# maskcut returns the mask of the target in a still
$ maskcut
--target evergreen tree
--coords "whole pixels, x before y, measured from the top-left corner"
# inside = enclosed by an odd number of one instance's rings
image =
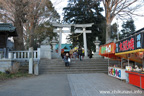
[[[135,27],[133,19],[129,19],[131,20],[127,20],[126,22],[123,22],[122,27],[123,29],[121,30],[122,36],[121,34],[121,39],[123,37],[127,37],[130,33],[135,32]]]
[[[82,24],[93,23],[95,24],[90,28],[87,28],[87,30],[92,30],[92,33],[88,34],[87,35],[88,49],[95,51],[93,50],[95,50],[95,46],[93,42],[94,41],[95,41],[96,36],[98,36],[100,41],[101,41],[102,44],[106,43],[105,42],[105,19],[102,15],[101,12],[104,10],[100,7],[100,3],[99,2],[95,3],[94,2],[93,0],[69,0],[68,6],[63,9],[64,11],[64,21],[68,23],[78,24]],[[80,45],[83,45],[83,35],[81,34],[72,34],[69,39],[72,40],[74,47],[79,41]],[[78,41],[77,39],[78,37]]]
[[[112,40],[117,39],[118,26],[117,23],[113,23],[115,24],[111,25],[111,38],[114,39]]]

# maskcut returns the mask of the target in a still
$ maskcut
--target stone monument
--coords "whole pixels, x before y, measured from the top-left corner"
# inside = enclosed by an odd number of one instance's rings
[[[41,54],[40,53],[40,58],[51,59],[51,52],[50,39],[48,36],[44,41],[42,41],[40,48],[40,52]]]
[[[96,41],[95,39],[94,43],[96,47],[96,51],[93,56],[94,60],[96,58],[100,58],[101,56],[99,54],[99,48],[100,40],[99,42],[98,37],[96,37]]]

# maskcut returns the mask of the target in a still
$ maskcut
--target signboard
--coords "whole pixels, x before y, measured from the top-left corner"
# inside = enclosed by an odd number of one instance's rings
[[[108,67],[108,75],[115,77],[119,79],[126,79],[126,76],[125,69],[117,68],[112,67]]]
[[[138,33],[140,34],[137,34],[133,36],[127,38],[116,43],[116,53],[124,52],[128,51],[132,51],[137,49],[141,49],[144,48],[143,39],[144,38],[142,38],[144,34],[142,33]]]
[[[126,66],[126,71],[132,71],[132,66]]]
[[[110,43],[102,46],[100,46],[99,55],[104,54],[115,53],[115,45],[116,47],[115,43]]]

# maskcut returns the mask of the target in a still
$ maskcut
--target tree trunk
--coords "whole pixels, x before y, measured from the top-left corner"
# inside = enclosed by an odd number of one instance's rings
[[[15,4],[16,8],[15,6],[15,15],[14,13],[15,17],[14,15],[15,20],[14,25],[15,26],[17,31],[18,37],[14,37],[14,40],[15,50],[24,50],[24,46],[23,37],[23,26],[22,17],[22,13],[20,9],[22,9],[22,6],[19,0],[17,0]]]
[[[34,26],[32,26],[32,28],[30,32],[31,32],[30,35],[30,40],[29,47],[34,47]]]
[[[111,38],[111,22],[106,22],[106,44],[110,42]]]
[[[23,26],[21,22],[22,21],[16,20],[14,25],[15,25],[17,31],[18,37],[14,37],[14,42],[15,50],[24,50],[24,46],[23,37]]]
[[[107,7],[106,10],[107,10],[105,14],[106,14],[106,37],[105,41],[106,39],[106,44],[110,42],[111,36],[111,20],[112,22],[111,17],[111,13],[109,7],[110,6],[105,6]],[[109,5],[108,3],[107,5]]]
[[[111,8],[109,7],[110,5],[111,0],[109,0],[105,2],[105,8],[106,12],[105,10],[106,22],[106,37],[105,41],[106,39],[106,44],[110,42],[111,36],[111,23],[112,19],[111,14]]]

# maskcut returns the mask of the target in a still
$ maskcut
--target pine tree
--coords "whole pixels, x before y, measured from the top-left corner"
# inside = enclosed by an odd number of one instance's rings
[[[129,19],[131,20],[127,20],[126,22],[123,22],[122,27],[123,29],[121,30],[122,36],[121,34],[121,38],[124,37],[126,37],[131,33],[135,31],[135,27],[133,19]]]

